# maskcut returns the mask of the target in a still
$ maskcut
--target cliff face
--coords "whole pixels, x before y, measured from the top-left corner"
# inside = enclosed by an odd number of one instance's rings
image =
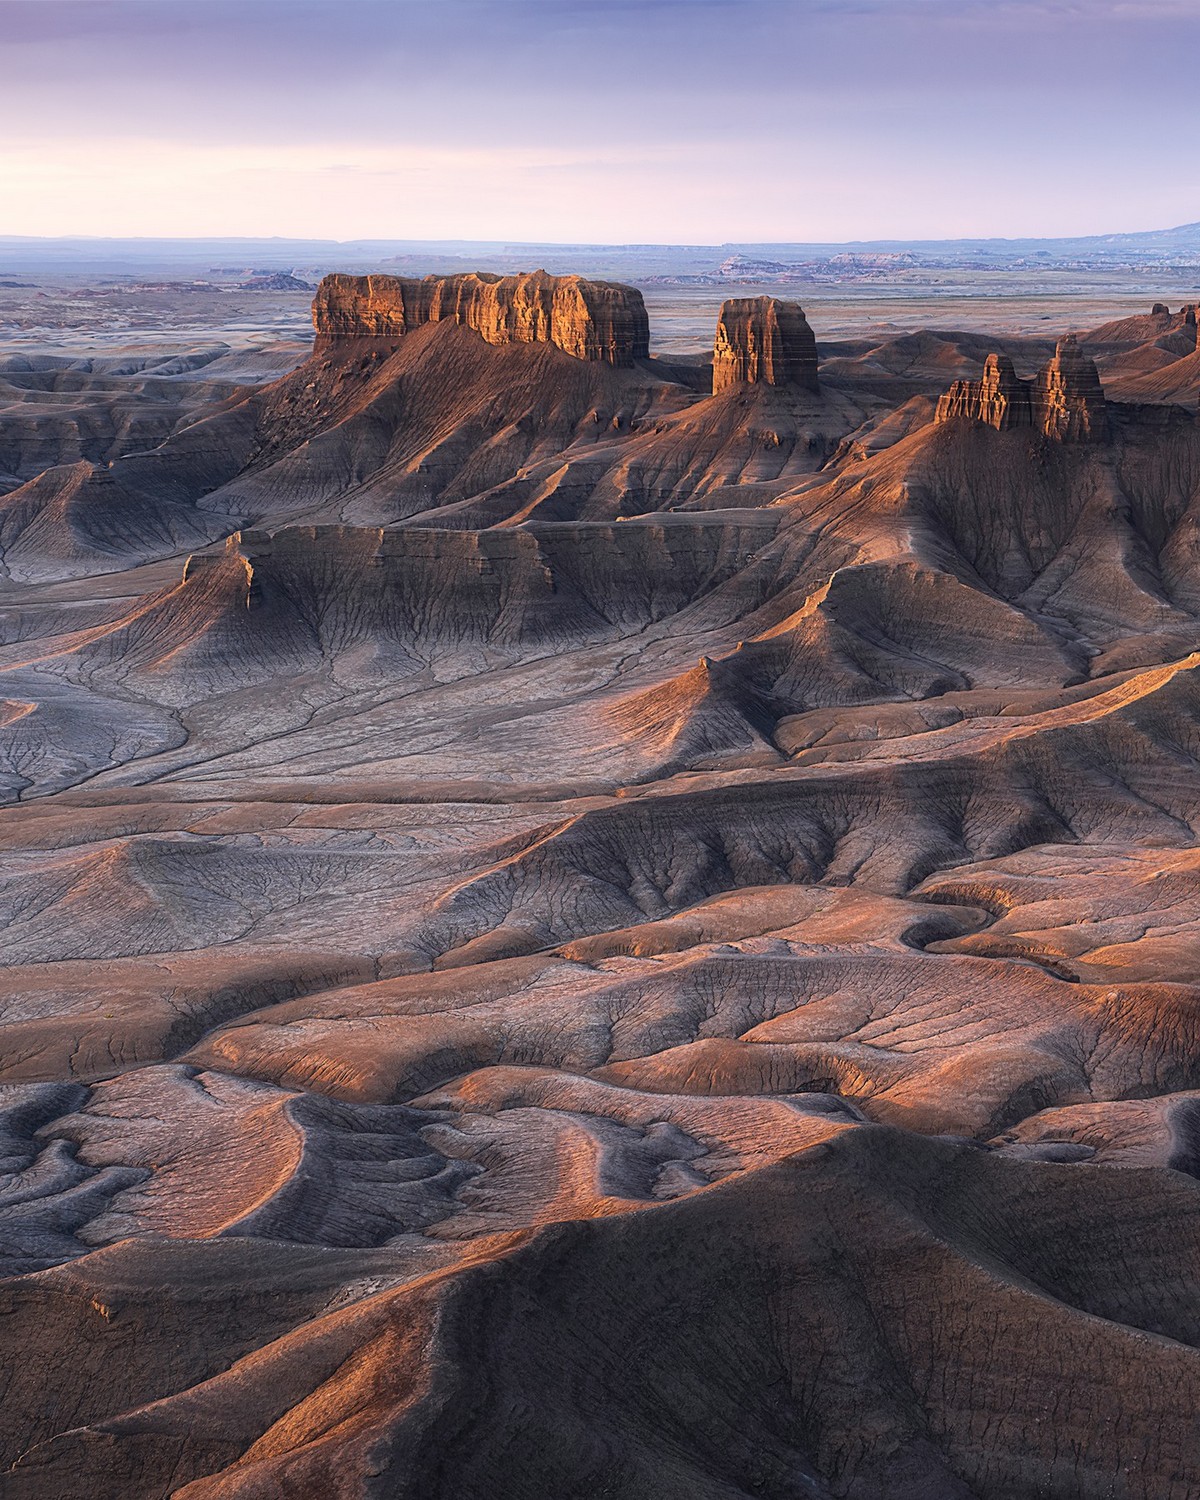
[[[1006,356],[991,354],[986,360],[982,377],[979,381],[957,380],[939,401],[936,416],[938,422],[961,416],[1001,429],[1033,425],[1033,416],[1030,384],[1017,377],[1011,360]]]
[[[774,527],[758,521],[713,524],[702,516],[664,525],[632,518],[621,523],[461,530],[380,528],[336,525],[236,531],[222,547],[189,557],[180,588],[148,598],[136,622],[141,657],[166,664],[180,697],[317,669],[323,661],[340,658],[350,676],[398,680],[438,661],[448,678],[477,670],[480,650],[506,653],[511,659],[572,650],[649,626],[683,611],[719,584],[735,593],[737,575]],[[757,601],[752,579],[746,607]]]
[[[1003,430],[1029,426],[1056,440],[1068,442],[1101,441],[1108,433],[1106,400],[1094,361],[1070,337],[1059,342],[1054,358],[1029,382],[1016,376],[1011,360],[1005,356],[989,355],[980,381],[956,381],[939,401],[935,418],[940,423],[959,416]]]
[[[764,296],[753,298],[725,300],[720,311],[714,347],[713,384],[714,395],[740,382],[798,386],[814,392],[819,390],[815,337],[800,304]]]
[[[503,277],[480,273],[418,279],[375,275],[362,277],[334,274],[322,279],[312,308],[318,343],[360,337],[397,338],[426,323],[449,319],[474,330],[491,344],[547,342],[580,359],[626,367],[649,356],[648,318],[640,292],[619,284],[591,281],[575,276],[558,277],[539,272]]]
[[[1105,396],[1094,361],[1081,350],[1073,338],[1067,338],[1058,344],[1054,359],[1038,373],[1032,386],[1036,423],[1047,436],[1064,441],[1090,441],[1102,439],[1108,431]]]

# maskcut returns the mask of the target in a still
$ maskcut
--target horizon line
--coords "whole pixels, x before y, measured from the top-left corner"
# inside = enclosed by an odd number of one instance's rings
[[[1021,234],[1009,236],[988,235],[916,236],[882,235],[871,239],[815,240],[802,239],[695,241],[544,239],[519,240],[509,237],[491,239],[444,236],[401,237],[389,236],[357,236],[343,240],[321,235],[227,234],[191,235],[99,235],[84,233],[37,235],[0,232],[0,245],[16,243],[27,245],[76,244],[102,245],[123,244],[198,244],[271,242],[283,245],[327,245],[342,248],[360,245],[453,245],[524,248],[633,250],[638,249],[725,249],[752,246],[758,248],[778,246],[833,247],[885,245],[931,245],[1053,243],[1149,238],[1200,230],[1200,220],[1142,230],[1116,230],[1068,235]]]

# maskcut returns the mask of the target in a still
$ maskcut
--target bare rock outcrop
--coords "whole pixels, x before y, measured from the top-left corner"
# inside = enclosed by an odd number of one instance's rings
[[[939,400],[935,419],[940,422],[959,415],[1003,430],[1033,426],[1033,409],[1029,383],[1017,377],[1011,360],[1007,356],[992,354],[986,360],[982,377],[979,381],[962,380],[954,382],[947,393]]]
[[[1054,358],[1036,376],[1033,385],[1033,398],[1036,423],[1045,435],[1064,441],[1093,441],[1103,439],[1108,430],[1105,396],[1095,363],[1079,346],[1073,336],[1059,341]]]
[[[640,291],[623,285],[537,272],[502,277],[475,272],[444,277],[404,278],[381,275],[355,276],[334,273],[322,279],[313,303],[313,318],[319,344],[364,337],[395,339],[427,323],[450,320],[476,331],[488,344],[551,343],[576,358],[626,367],[649,356],[648,319]]]
[[[1080,347],[1073,336],[1059,341],[1053,359],[1029,381],[1018,378],[1008,356],[989,355],[980,381],[956,380],[938,403],[935,421],[942,422],[961,417],[1002,430],[1031,426],[1052,439],[1067,442],[1101,441],[1108,435],[1107,403],[1095,363]]]
[[[726,300],[721,307],[715,338],[713,370],[713,391],[715,395],[738,383],[763,383],[773,385],[795,385],[813,392],[819,391],[816,339],[799,303],[762,296]]]
[[[476,330],[497,281],[381,282],[325,287],[326,349],[277,380],[229,390],[261,355],[232,349],[205,402],[169,393],[190,372],[139,349],[43,366],[33,351],[0,359],[1,488],[0,601],[0,1469],[3,1500],[561,1499],[601,1488],[618,1500],[1200,1500],[1200,616],[1200,366],[1193,313],[1139,311],[1055,349],[1054,335],[913,330],[823,344],[823,396],[790,382],[782,304],[753,302],[723,325],[735,379],[718,397],[695,355],[618,367],[565,354],[532,291]],[[42,425],[70,462],[38,473]]]

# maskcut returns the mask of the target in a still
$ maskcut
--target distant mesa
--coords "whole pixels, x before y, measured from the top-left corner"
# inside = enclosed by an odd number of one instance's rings
[[[263,291],[310,291],[314,289],[311,283],[286,272],[254,273],[238,283],[239,289]]]
[[[713,367],[713,393],[717,394],[739,383],[797,386],[816,393],[819,389],[816,340],[800,304],[767,296],[726,300],[722,305],[716,332]]]
[[[1030,381],[1019,378],[1009,357],[993,354],[988,357],[980,381],[956,380],[938,403],[936,419],[939,423],[961,417],[1002,430],[1034,427],[1046,436],[1064,442],[1102,441],[1108,434],[1107,402],[1094,361],[1082,350],[1072,336],[1058,342],[1054,358]]]
[[[443,277],[407,278],[382,275],[354,276],[334,273],[322,279],[312,308],[318,343],[360,337],[396,339],[427,323],[449,320],[476,331],[488,344],[550,343],[579,359],[625,368],[649,357],[649,326],[641,292],[623,285],[537,272],[507,276],[472,272]]]

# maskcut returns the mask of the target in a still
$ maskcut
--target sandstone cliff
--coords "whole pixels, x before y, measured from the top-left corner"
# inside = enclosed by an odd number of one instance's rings
[[[322,280],[313,303],[313,318],[319,343],[359,337],[397,338],[428,322],[450,320],[477,331],[488,344],[549,343],[580,359],[626,367],[649,356],[648,320],[641,294],[633,288],[571,276],[558,277],[539,272],[502,277],[481,272],[444,277],[409,278],[331,274]]]
[[[1108,431],[1105,396],[1094,361],[1080,349],[1073,336],[1059,342],[1055,356],[1036,376],[1032,387],[1036,422],[1045,435],[1065,441],[1089,441],[1102,439]]]
[[[1070,336],[1058,343],[1053,359],[1030,381],[1020,380],[1007,356],[989,355],[980,381],[956,380],[938,403],[935,420],[942,422],[961,417],[1005,430],[1020,427],[1034,427],[1046,436],[1063,442],[1101,441],[1108,433],[1106,400],[1095,363]]]
[[[815,393],[819,388],[815,337],[799,303],[762,296],[754,298],[726,300],[722,305],[715,338],[713,370],[714,395],[739,382],[800,386]]]
[[[1017,377],[1011,360],[1006,356],[991,354],[986,360],[982,377],[979,381],[960,380],[953,383],[947,393],[939,400],[936,417],[939,422],[960,416],[991,425],[999,430],[1032,425],[1033,415],[1030,385]]]

